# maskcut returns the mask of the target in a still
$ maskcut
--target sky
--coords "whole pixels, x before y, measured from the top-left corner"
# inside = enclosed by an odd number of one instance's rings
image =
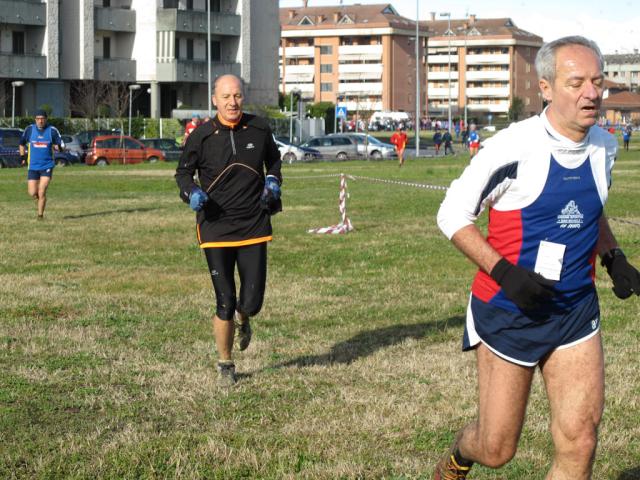
[[[540,36],[547,42],[566,35],[583,35],[597,42],[604,54],[617,53],[633,53],[636,48],[640,53],[640,0],[634,0],[458,0],[436,1],[428,0],[342,0],[343,5],[383,3],[390,3],[403,16],[414,19],[416,15],[416,3],[419,3],[419,20],[426,20],[430,18],[430,12],[451,12],[451,19],[462,19],[468,14],[474,14],[479,18],[511,18],[518,27]],[[341,0],[309,0],[309,6],[339,5]],[[302,0],[279,0],[280,7],[302,7]]]

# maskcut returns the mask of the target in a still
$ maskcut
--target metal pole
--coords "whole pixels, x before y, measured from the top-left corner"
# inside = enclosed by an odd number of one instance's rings
[[[449,11],[448,16],[448,72],[449,70],[448,77],[448,131],[451,135],[451,74],[451,49],[450,51],[451,43],[451,25],[450,20],[451,14]]]
[[[131,136],[131,127],[132,107],[132,91],[133,90],[129,89],[129,111],[128,130],[128,135]]]
[[[15,127],[15,88],[16,88],[14,84],[12,84],[12,120],[11,124],[12,128]]]
[[[467,65],[467,46],[468,28],[468,24],[465,30],[464,60],[465,69],[464,74],[464,126],[466,130],[468,124],[467,121],[467,80],[466,78],[468,70]]]
[[[415,156],[419,158],[420,138],[420,88],[419,65],[419,0],[416,0],[416,21],[415,44],[416,75],[416,104],[415,129]]]
[[[336,96],[336,103],[334,109],[334,133],[337,133],[337,113],[338,103],[338,99]]]
[[[206,95],[208,107],[208,116],[211,117],[212,115],[211,101],[212,89],[211,64],[211,4],[210,0],[206,0],[207,6],[207,63],[208,85],[208,90]]]
[[[292,144],[293,128],[293,90],[291,90],[290,95],[290,120],[289,139],[289,143]]]

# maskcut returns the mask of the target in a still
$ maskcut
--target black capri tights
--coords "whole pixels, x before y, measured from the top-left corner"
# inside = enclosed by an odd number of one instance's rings
[[[220,247],[204,249],[216,296],[216,316],[222,320],[232,320],[235,310],[246,316],[252,317],[260,311],[263,303],[266,281],[267,259],[267,242],[257,244],[237,247]],[[239,301],[237,301],[234,271],[237,264],[240,281],[240,288]]]

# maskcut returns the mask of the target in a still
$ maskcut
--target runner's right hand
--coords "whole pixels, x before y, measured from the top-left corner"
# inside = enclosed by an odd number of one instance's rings
[[[503,257],[493,268],[490,275],[501,287],[506,297],[512,301],[523,310],[535,310],[551,300],[554,295],[553,287],[556,282],[545,278],[541,275],[513,264]]]
[[[209,200],[208,194],[198,187],[194,186],[191,191],[189,198],[190,202],[189,203],[191,209],[197,212],[201,210],[206,202]]]

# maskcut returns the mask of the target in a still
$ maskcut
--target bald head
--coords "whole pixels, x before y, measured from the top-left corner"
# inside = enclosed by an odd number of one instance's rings
[[[219,77],[215,80],[212,101],[218,112],[218,116],[225,122],[233,124],[238,123],[242,115],[242,107],[244,99],[242,79],[232,74],[227,74]]]

